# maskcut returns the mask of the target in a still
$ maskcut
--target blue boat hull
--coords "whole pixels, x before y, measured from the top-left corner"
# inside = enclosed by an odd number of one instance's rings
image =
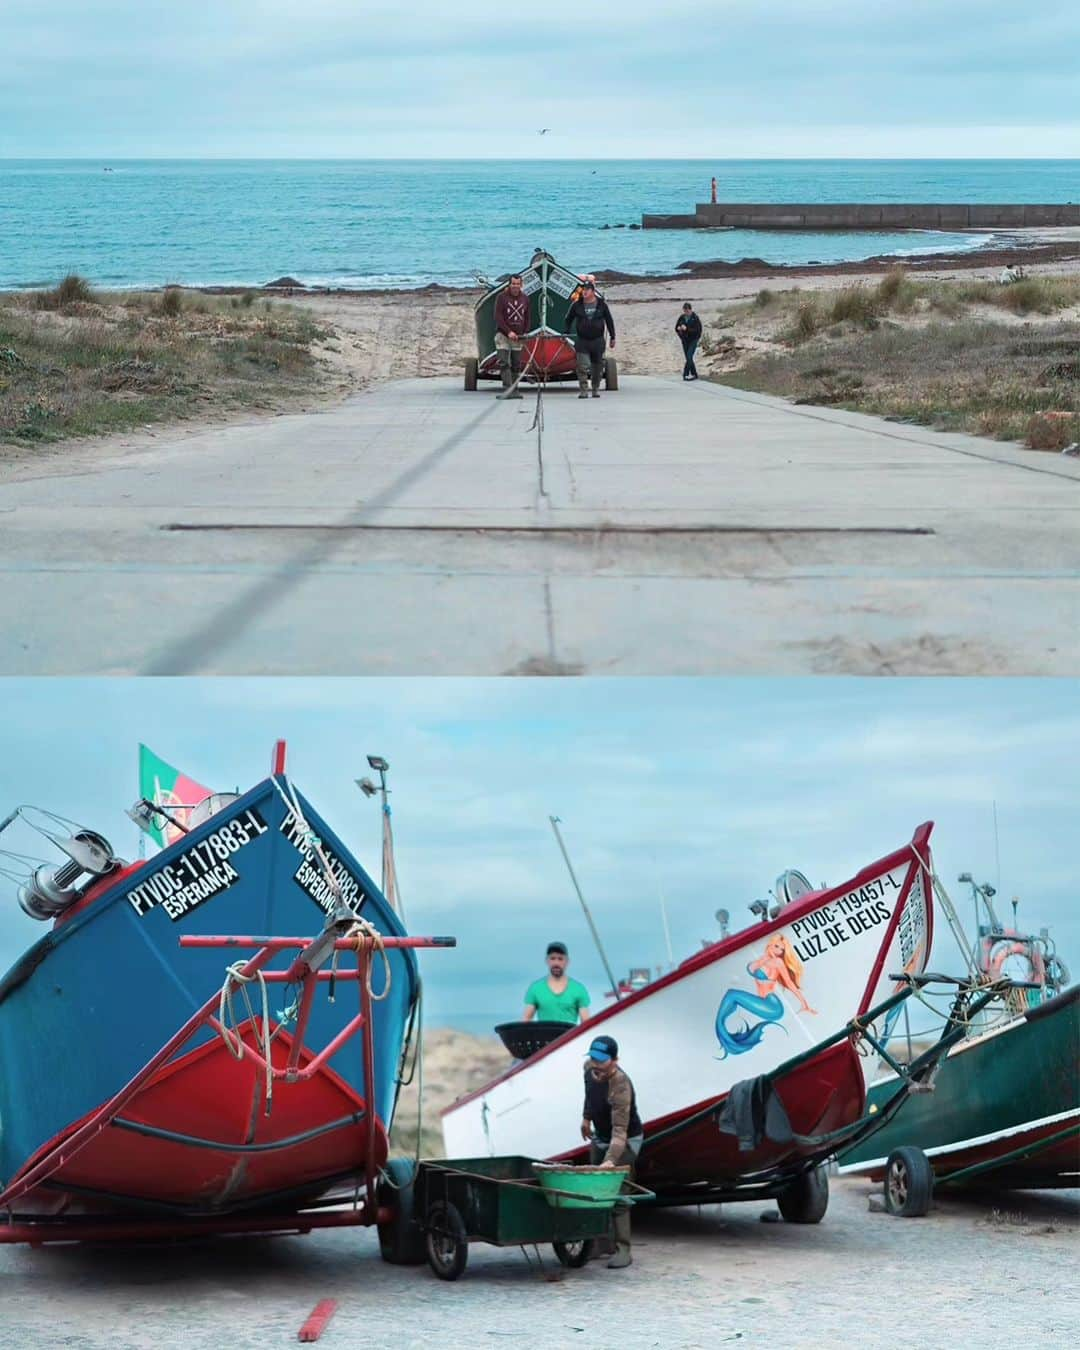
[[[0,982],[0,1185],[9,1186],[30,1164],[120,1091],[223,984],[227,966],[253,952],[179,947],[180,936],[222,934],[316,937],[334,903],[334,893],[273,780],[267,780],[155,857],[113,878],[24,955]],[[419,987],[415,957],[407,948],[387,951],[391,977],[388,995],[372,1005],[373,1073],[367,1082],[359,1037],[347,1041],[328,1059],[326,1070],[304,1083],[276,1084],[270,1116],[265,1115],[264,1084],[253,1063],[233,1060],[215,1030],[202,1027],[124,1113],[136,1124],[246,1146],[251,1152],[238,1161],[219,1149],[185,1150],[167,1139],[111,1127],[52,1185],[54,1195],[63,1192],[65,1174],[72,1193],[101,1194],[115,1203],[155,1201],[218,1213],[295,1185],[313,1192],[342,1172],[342,1161],[363,1159],[360,1124],[290,1150],[272,1142],[317,1132],[351,1110],[360,1118],[373,1106],[382,1138],[391,1126],[404,1033]],[[302,797],[301,815],[321,842],[348,904],[384,936],[403,936],[403,927],[367,874]],[[359,1010],[358,982],[341,980],[332,1003],[328,984],[317,987],[304,1040],[307,1058],[324,1049]],[[267,985],[273,1027],[294,998],[288,985]],[[276,1060],[287,1054],[295,1024],[287,1016],[275,1044]],[[377,956],[373,968],[374,993],[381,993],[385,974]],[[283,953],[271,966],[283,970],[296,953]],[[261,1020],[260,990],[253,984],[250,995]],[[241,1023],[243,1000],[233,998]]]

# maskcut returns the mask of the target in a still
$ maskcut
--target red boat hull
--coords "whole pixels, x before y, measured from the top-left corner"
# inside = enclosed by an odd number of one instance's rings
[[[576,353],[571,340],[551,332],[541,332],[527,336],[522,345],[521,365],[526,372],[525,379],[534,381],[570,379],[576,377]],[[498,357],[493,355],[485,359],[480,367],[480,375],[496,378],[500,372]]]
[[[17,1206],[22,1214],[50,1214],[88,1208],[98,1213],[137,1202],[202,1213],[239,1208],[285,1193],[297,1202],[325,1191],[328,1180],[363,1176],[368,1134],[363,1102],[342,1078],[326,1067],[306,1082],[275,1082],[269,1116],[266,1110],[265,1078],[248,1059],[237,1061],[218,1038],[161,1068],[112,1124],[51,1175],[47,1186],[27,1194]],[[285,1068],[292,1040],[281,1031],[272,1044],[274,1067]],[[375,1166],[382,1167],[389,1151],[384,1123],[375,1121]],[[139,1127],[205,1142],[197,1144],[140,1132]],[[247,1045],[253,1045],[250,1027],[243,1033]],[[42,1150],[43,1155],[58,1145],[55,1139]]]
[[[663,1195],[684,1186],[727,1182],[733,1185],[758,1173],[779,1171],[820,1155],[822,1147],[812,1139],[849,1125],[864,1113],[866,1090],[858,1055],[849,1040],[828,1048],[776,1080],[775,1088],[796,1137],[786,1142],[762,1141],[755,1149],[742,1151],[735,1135],[720,1132],[716,1118],[724,1097],[701,1102],[671,1117],[649,1123],[647,1141],[637,1164],[637,1181]],[[582,1161],[587,1151],[582,1148],[562,1156]]]

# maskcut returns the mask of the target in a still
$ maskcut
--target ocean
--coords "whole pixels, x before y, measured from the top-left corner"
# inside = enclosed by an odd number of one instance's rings
[[[774,264],[845,261],[889,252],[901,257],[928,251],[978,249],[986,235],[929,232],[804,234],[633,230],[644,212],[679,213],[708,198],[710,176],[717,176],[721,201],[1055,202],[1080,199],[1080,161],[440,161],[0,160],[0,289],[43,286],[76,271],[100,287],[187,285],[259,285],[288,274],[311,286],[413,288],[431,283],[464,284],[522,265],[539,245],[576,270],[619,270],[640,274],[672,271],[685,262],[760,257]]]

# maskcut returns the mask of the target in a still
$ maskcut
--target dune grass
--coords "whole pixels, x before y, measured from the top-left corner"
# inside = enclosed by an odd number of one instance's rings
[[[28,446],[248,408],[274,408],[319,390],[325,377],[314,347],[332,335],[297,309],[266,301],[256,304],[255,294],[211,298],[169,287],[158,293],[97,294],[81,277],[69,276],[51,290],[0,296],[0,443]]]
[[[860,282],[848,285],[835,292],[806,293],[797,289],[777,294],[771,303],[777,307],[786,306],[790,319],[780,334],[782,340],[794,346],[808,341],[820,333],[847,324],[871,330],[891,316],[906,316],[917,312],[953,319],[969,317],[973,310],[989,308],[1007,311],[1018,316],[1048,316],[1080,305],[1080,278],[1067,277],[1031,278],[1009,285],[983,280],[924,281],[913,279],[901,269],[892,270],[876,284]],[[759,295],[753,304],[758,308],[768,307]]]
[[[951,321],[935,318],[922,326],[880,325],[831,338],[818,327],[794,345],[712,378],[732,386],[786,397],[798,403],[830,405],[937,428],[1025,442],[1035,449],[1058,450],[1080,439],[1080,322],[1051,322],[1031,328],[972,318]],[[808,325],[816,315],[836,313],[836,301],[820,300],[808,320],[804,304],[798,307],[794,326]],[[853,307],[850,295],[840,305],[845,314],[860,312],[865,296]]]

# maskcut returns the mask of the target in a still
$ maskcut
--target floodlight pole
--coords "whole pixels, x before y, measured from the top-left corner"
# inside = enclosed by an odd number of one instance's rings
[[[381,766],[378,770],[380,777],[380,794],[383,823],[382,844],[382,873],[381,886],[383,893],[390,905],[404,921],[404,913],[397,882],[392,825],[391,810],[388,799],[389,791],[386,785],[386,768]]]
[[[618,985],[614,977],[601,942],[600,937],[574,871],[558,826],[560,822],[559,817],[549,816],[549,820],[568,870],[573,885],[584,913],[613,991],[616,1002],[621,998]]]
[[[391,907],[404,922],[405,917],[397,880],[392,826],[391,809],[388,799],[390,791],[387,786],[388,762],[380,756],[368,755],[368,764],[379,776],[379,786],[376,790],[369,779],[356,780],[357,784],[367,797],[378,791],[381,802],[382,826],[381,891]]]

